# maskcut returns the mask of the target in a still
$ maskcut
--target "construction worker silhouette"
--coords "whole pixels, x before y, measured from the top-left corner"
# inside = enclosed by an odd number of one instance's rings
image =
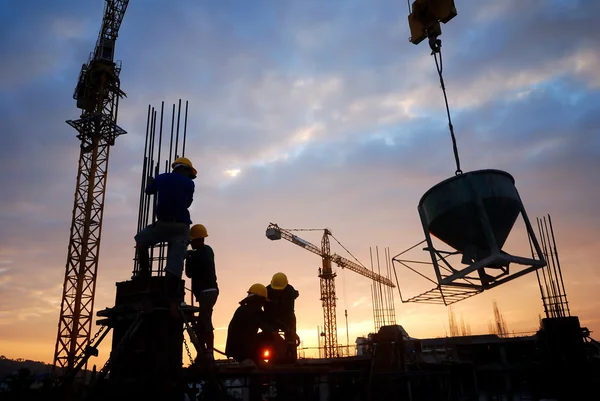
[[[283,330],[286,342],[288,343],[288,351],[294,362],[296,359],[296,343],[297,339],[296,330],[295,303],[295,299],[299,297],[299,292],[289,283],[286,274],[279,272],[273,275],[270,284],[266,287],[269,301],[264,307],[268,322],[277,329]]]
[[[185,263],[185,273],[187,277],[191,279],[191,286],[192,292],[199,304],[200,309],[198,319],[194,326],[195,333],[200,342],[204,344],[206,356],[209,360],[213,360],[214,338],[214,328],[212,324],[212,318],[213,308],[217,300],[219,293],[217,282],[213,249],[209,245],[205,244],[205,238],[209,236],[206,227],[201,224],[196,224],[190,228],[190,243],[192,250],[188,251]]]
[[[255,364],[259,363],[260,357],[260,337],[258,331],[260,329],[268,335],[272,335],[275,330],[268,322],[262,308],[269,300],[267,296],[267,290],[265,286],[261,284],[253,284],[247,292],[247,297],[240,301],[240,305],[237,309],[229,324],[225,353],[229,357],[233,357],[236,361],[251,364]]]
[[[148,195],[156,194],[157,198],[155,211],[156,215],[156,221],[139,232],[135,237],[137,254],[139,266],[139,277],[150,277],[151,273],[148,248],[161,242],[167,242],[168,246],[166,266],[167,290],[171,292],[177,291],[181,280],[185,256],[189,239],[189,233],[191,221],[188,209],[192,203],[195,186],[192,180],[196,178],[197,172],[189,159],[180,156],[172,164],[172,172],[160,174],[154,178],[150,178],[144,192]]]

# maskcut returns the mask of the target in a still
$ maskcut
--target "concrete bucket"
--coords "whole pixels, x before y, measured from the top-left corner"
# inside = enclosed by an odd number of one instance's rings
[[[451,247],[463,254],[463,263],[470,263],[488,257],[494,250],[494,246],[498,250],[502,248],[522,209],[522,204],[516,188],[514,178],[508,173],[498,170],[489,169],[469,172],[447,179],[434,186],[423,195],[418,206],[424,229]]]

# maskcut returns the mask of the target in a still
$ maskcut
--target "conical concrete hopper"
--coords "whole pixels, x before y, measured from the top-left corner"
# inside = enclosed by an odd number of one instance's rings
[[[479,170],[462,174],[448,179],[434,186],[423,195],[418,206],[424,229],[468,258],[477,261],[488,256],[494,251],[499,251],[503,246],[522,208],[521,201],[514,183],[514,178],[508,173],[498,170]]]

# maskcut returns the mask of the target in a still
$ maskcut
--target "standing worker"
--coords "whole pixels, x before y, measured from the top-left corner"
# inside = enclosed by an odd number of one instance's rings
[[[260,329],[269,336],[274,332],[274,328],[268,322],[262,308],[269,300],[267,296],[267,290],[265,286],[261,284],[253,284],[247,292],[247,297],[242,300],[233,317],[229,324],[227,337],[225,354],[229,357],[233,357],[236,361],[246,363],[250,360],[255,364],[259,363],[260,357],[260,337],[258,331]]]
[[[197,172],[190,160],[184,157],[179,157],[172,164],[172,172],[160,174],[154,178],[150,177],[145,190],[146,195],[156,194],[157,198],[155,213],[156,221],[139,232],[135,237],[137,254],[139,266],[139,277],[150,277],[151,273],[149,255],[149,248],[161,242],[167,242],[168,246],[166,266],[167,290],[170,294],[176,292],[180,284],[187,247],[189,239],[190,214],[188,209],[192,203],[195,186],[192,180],[196,178]]]
[[[209,245],[205,244],[205,239],[208,235],[206,227],[201,224],[197,224],[191,227],[189,237],[192,250],[188,252],[185,264],[185,273],[187,277],[191,279],[191,284],[192,292],[199,304],[199,310],[198,320],[194,328],[195,333],[201,344],[203,344],[207,359],[212,362],[214,358],[213,352],[214,348],[214,328],[212,324],[212,318],[213,308],[217,300],[219,293],[217,282],[213,249]]]
[[[264,308],[268,321],[276,327],[284,331],[285,339],[288,344],[288,352],[295,363],[297,357],[296,348],[297,344],[295,308],[295,299],[299,297],[299,292],[291,285],[289,284],[287,276],[281,272],[273,274],[270,285],[266,286],[270,302],[266,304]]]

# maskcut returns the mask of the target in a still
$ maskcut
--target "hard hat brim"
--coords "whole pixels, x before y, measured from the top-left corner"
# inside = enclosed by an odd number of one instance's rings
[[[173,162],[171,166],[172,169],[174,169],[178,164],[187,167],[191,172],[193,176],[192,179],[195,179],[197,176],[197,171],[193,166],[186,163],[179,163]]]
[[[287,285],[288,284],[281,286],[271,284],[271,288],[274,290],[281,290],[285,289],[285,288]]]
[[[256,297],[260,297],[264,299],[266,303],[267,302],[271,302],[269,298],[267,297],[263,297],[259,295],[250,293],[248,293],[248,294],[241,302],[248,300],[249,298]]]

